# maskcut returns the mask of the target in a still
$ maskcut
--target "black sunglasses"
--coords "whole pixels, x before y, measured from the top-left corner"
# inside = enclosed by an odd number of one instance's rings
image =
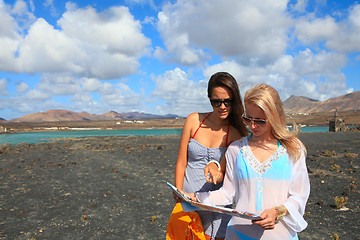
[[[261,127],[261,126],[265,126],[268,121],[269,120],[259,119],[255,119],[242,115],[242,118],[246,125],[251,125],[252,123],[253,122],[256,126]]]
[[[210,102],[213,107],[220,107],[223,103],[225,106],[226,107],[230,107],[232,103],[233,100],[230,98],[228,98],[223,100],[217,99],[210,99]]]

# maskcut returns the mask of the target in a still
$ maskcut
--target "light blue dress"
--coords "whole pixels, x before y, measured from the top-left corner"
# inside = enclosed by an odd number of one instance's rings
[[[192,138],[191,138],[188,145],[188,159],[187,166],[185,172],[183,190],[190,193],[199,192],[206,192],[219,189],[222,185],[221,183],[215,185],[211,183],[207,183],[204,174],[204,169],[210,160],[217,160],[219,163],[226,150],[226,147],[214,148],[209,148],[205,147],[201,144]],[[198,213],[202,222],[205,234],[211,236],[221,237],[225,237],[227,224],[232,216],[206,211],[199,210]]]

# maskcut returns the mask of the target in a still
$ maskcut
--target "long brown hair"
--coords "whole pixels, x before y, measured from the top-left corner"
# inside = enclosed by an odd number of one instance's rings
[[[234,127],[240,132],[241,136],[247,136],[249,132],[244,123],[241,117],[244,112],[244,106],[241,97],[238,85],[234,77],[230,74],[226,72],[217,72],[210,77],[208,84],[208,97],[211,98],[212,92],[214,88],[218,87],[222,87],[227,89],[231,92],[232,98],[232,104],[231,111],[228,117],[230,124]]]
[[[301,152],[301,147],[307,152],[305,148],[301,142],[297,137],[299,130],[295,123],[293,126],[293,130],[291,131],[287,128],[286,123],[285,114],[283,108],[283,104],[278,93],[274,88],[269,85],[265,84],[262,84],[254,86],[245,93],[244,103],[252,103],[261,108],[264,112],[272,128],[272,134],[284,145],[288,152],[290,156],[296,160],[300,158]]]

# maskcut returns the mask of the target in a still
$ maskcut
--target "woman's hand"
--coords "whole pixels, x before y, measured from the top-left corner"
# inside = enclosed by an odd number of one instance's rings
[[[196,197],[195,193],[192,193],[182,192],[186,195],[193,201],[195,202],[199,202],[198,201]],[[174,201],[177,203],[184,201],[183,199],[179,197],[173,192]]]
[[[173,196],[175,203],[178,203],[184,201],[173,192]]]
[[[260,216],[264,219],[262,220],[253,220],[252,222],[257,225],[266,230],[269,230],[274,229],[275,225],[276,216],[277,212],[276,212],[275,208],[270,208],[272,209],[268,209],[264,210]]]
[[[191,193],[183,192],[189,197],[190,197],[191,200],[195,202],[199,202],[197,198],[196,197],[195,193]]]
[[[217,165],[215,163],[211,162],[204,168],[204,173],[207,182],[216,184],[222,182],[223,178],[223,173],[219,170]]]

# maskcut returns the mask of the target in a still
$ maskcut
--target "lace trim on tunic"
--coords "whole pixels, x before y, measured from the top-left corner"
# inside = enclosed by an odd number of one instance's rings
[[[281,144],[274,153],[267,159],[262,163],[259,162],[253,154],[248,144],[248,140],[247,138],[243,138],[241,143],[243,155],[244,158],[248,160],[249,164],[254,171],[257,175],[256,180],[257,178],[257,190],[258,192],[262,192],[263,188],[262,189],[263,183],[263,174],[265,174],[267,170],[271,168],[272,166],[272,161],[277,161],[280,157],[282,155],[286,153],[286,148],[284,148]]]

